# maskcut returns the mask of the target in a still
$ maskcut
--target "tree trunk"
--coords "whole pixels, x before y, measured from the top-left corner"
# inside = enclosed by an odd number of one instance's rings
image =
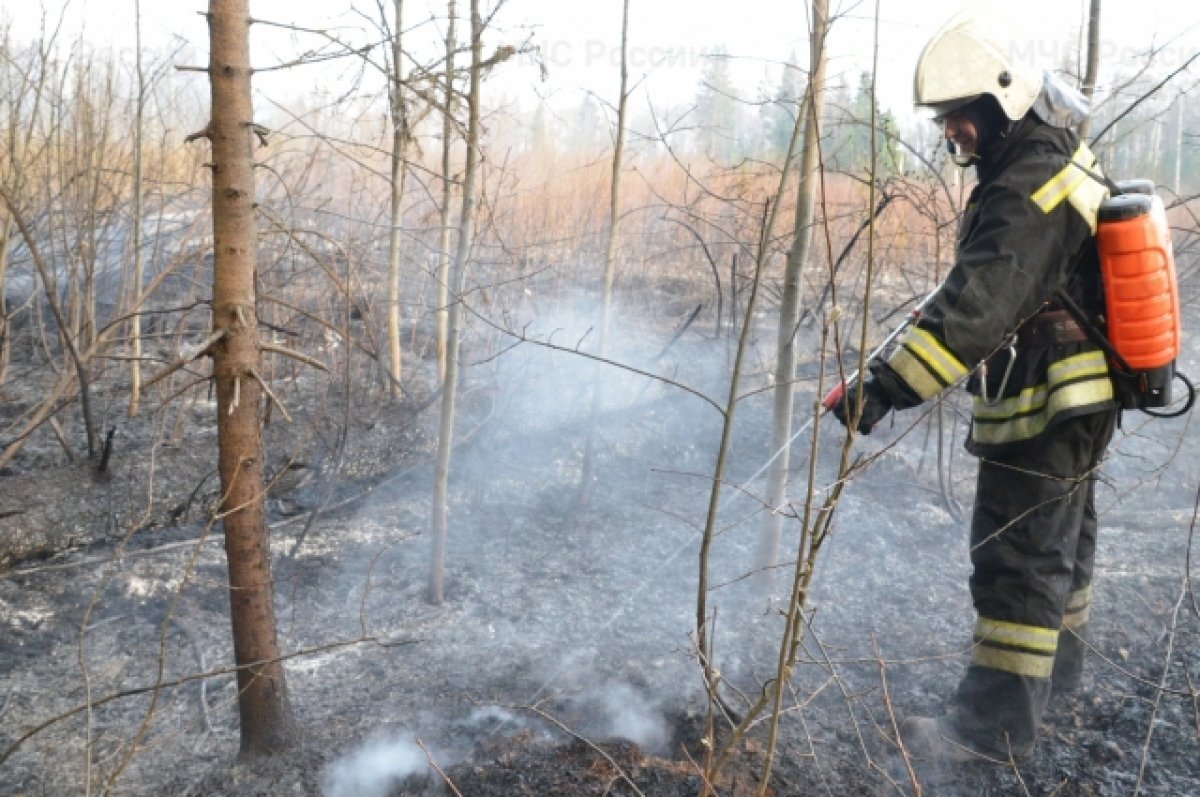
[[[1100,43],[1101,0],[1090,0],[1087,41],[1086,68],[1081,88],[1081,92],[1090,100],[1093,96],[1098,75]],[[1085,139],[1088,135],[1090,120],[1090,116],[1080,123],[1078,131],[1081,139]]]
[[[786,489],[792,428],[796,359],[795,338],[800,316],[801,273],[809,258],[818,185],[819,123],[823,109],[823,88],[826,62],[824,44],[829,22],[827,0],[812,0],[813,26],[810,41],[810,78],[801,113],[805,125],[800,157],[800,185],[795,217],[792,244],[787,255],[777,337],[777,358],[773,399],[773,418],[770,451],[773,458],[767,473],[766,501],[772,512],[766,519],[760,535],[757,563],[767,584],[773,582],[773,568],[777,564],[782,533],[783,516],[780,512],[786,502]]]
[[[259,364],[255,291],[256,235],[248,0],[210,0],[208,17],[211,44],[210,69],[212,116],[207,132],[212,144],[214,246],[213,328],[225,334],[212,348],[213,374],[217,388],[219,467],[223,498],[221,507],[228,563],[235,660],[238,666],[238,688],[242,756],[280,752],[296,743],[298,732],[293,718],[277,644],[270,565],[269,539],[265,522],[261,428],[261,388],[254,374]]]
[[[401,239],[402,203],[406,173],[405,162],[409,138],[408,120],[404,100],[402,65],[403,0],[394,0],[395,23],[392,35],[392,49],[389,92],[392,133],[390,192],[390,219],[387,320],[388,331],[390,379],[390,393],[393,398],[400,397],[400,381],[402,370],[400,336],[400,303]]]
[[[621,42],[620,82],[614,150],[611,166],[609,216],[609,226],[606,245],[602,285],[601,317],[599,341],[599,357],[605,357],[608,353],[611,321],[616,252],[619,239],[620,190],[626,127],[628,86],[627,44],[628,38],[629,0],[624,0]],[[590,488],[595,467],[595,446],[598,419],[603,401],[604,381],[598,377],[593,380],[591,411],[581,472],[580,491],[580,503],[586,503],[590,495]]]
[[[8,321],[8,312],[4,290],[7,280],[8,253],[11,227],[10,218],[6,212],[0,212],[0,386],[4,385],[6,380],[9,362],[11,341],[10,337],[11,333]]]
[[[128,410],[129,417],[135,417],[139,410],[141,382],[140,359],[142,351],[141,330],[141,309],[143,274],[142,245],[143,189],[143,118],[145,99],[145,88],[141,44],[140,0],[135,0],[135,49],[137,88],[137,101],[135,117],[134,150],[132,243],[133,271],[130,309],[132,313],[129,326],[130,346],[130,398]]]
[[[466,153],[457,249],[449,280],[450,293],[448,311],[446,365],[436,467],[432,514],[432,554],[428,596],[431,603],[441,603],[444,598],[445,549],[448,530],[448,478],[454,426],[462,304],[461,300],[465,270],[472,242],[476,176],[478,161],[480,87],[482,54],[482,21],[479,9],[479,0],[471,0],[471,63],[469,83]]]
[[[621,42],[620,89],[617,110],[617,125],[611,169],[609,213],[609,227],[606,245],[602,291],[602,314],[600,334],[600,355],[606,355],[609,344],[613,287],[615,276],[615,259],[619,236],[619,218],[621,177],[626,129],[628,89],[627,43],[628,38],[629,0],[624,0]]]
[[[449,292],[448,285],[450,266],[451,207],[453,195],[453,183],[450,172],[452,139],[454,131],[453,116],[455,106],[454,87],[454,56],[457,45],[455,40],[456,0],[449,0],[446,39],[446,53],[444,77],[444,106],[442,118],[442,174],[443,196],[440,215],[439,260],[436,283],[437,287],[437,298],[436,307],[438,374],[439,381],[444,383],[446,372],[446,356]]]
[[[1182,183],[1182,166],[1184,151],[1184,130],[1186,98],[1186,94],[1180,93],[1175,100],[1176,110],[1176,117],[1174,151],[1174,162],[1173,181],[1170,187],[1178,194],[1182,194],[1183,190]],[[0,361],[1,370],[4,362]],[[0,385],[4,381],[0,377]]]

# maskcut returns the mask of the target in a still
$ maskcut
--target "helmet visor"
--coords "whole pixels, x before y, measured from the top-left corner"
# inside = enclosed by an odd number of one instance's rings
[[[924,103],[919,105],[919,107],[928,109],[932,114],[932,118],[934,122],[940,124],[946,116],[965,107],[978,99],[981,95],[974,95],[961,98],[932,103]]]

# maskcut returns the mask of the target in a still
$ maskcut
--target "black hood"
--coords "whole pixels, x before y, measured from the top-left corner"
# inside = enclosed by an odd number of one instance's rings
[[[1045,139],[1044,144],[1051,149],[1059,149],[1066,143],[1057,140],[1070,135],[1067,131],[1045,124],[1033,113],[1029,113],[1017,122],[1009,123],[1003,133],[981,152],[979,159],[975,162],[978,178],[982,182],[999,173],[1028,146]],[[1073,148],[1067,150],[1066,155],[1070,156]]]

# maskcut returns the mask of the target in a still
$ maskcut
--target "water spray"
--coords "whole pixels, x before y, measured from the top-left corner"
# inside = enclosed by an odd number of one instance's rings
[[[829,391],[822,399],[816,414],[799,427],[797,431],[751,476],[745,482],[746,486],[751,484],[764,473],[779,456],[798,438],[808,430],[830,410],[839,403],[848,389],[856,383],[860,374],[859,370],[855,369]],[[929,294],[908,314],[903,322],[898,326],[865,358],[864,362],[868,363],[882,356],[906,330],[916,322],[937,293],[936,289]]]

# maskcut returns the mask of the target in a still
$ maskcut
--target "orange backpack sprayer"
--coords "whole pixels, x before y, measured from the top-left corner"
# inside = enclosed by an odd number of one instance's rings
[[[1162,200],[1153,193],[1153,183],[1148,180],[1131,180],[1108,184],[1115,194],[1101,204],[1098,214],[1096,236],[1106,308],[1099,330],[1072,301],[1068,307],[1092,337],[1108,354],[1114,374],[1117,398],[1123,409],[1138,409],[1163,417],[1176,417],[1190,411],[1196,396],[1191,382],[1174,368],[1181,346],[1180,304],[1170,233]],[[1176,378],[1184,383],[1188,392],[1185,404],[1179,411],[1164,413],[1152,411],[1172,404],[1171,387]]]

